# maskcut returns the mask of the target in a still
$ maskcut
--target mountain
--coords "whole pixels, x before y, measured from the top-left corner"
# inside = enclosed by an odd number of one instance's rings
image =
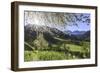
[[[84,40],[89,41],[90,41],[90,31],[88,31],[83,34]]]
[[[86,31],[77,31],[79,30],[73,31],[68,30],[63,32],[65,32],[65,34],[74,35],[82,35],[86,33]]]
[[[75,35],[81,35],[85,34],[86,31],[74,31],[70,34]]]
[[[30,25],[26,25],[24,28],[25,38],[24,37],[25,41],[29,42],[34,43],[34,41],[45,42],[45,44],[60,44],[60,43],[65,41],[68,40],[75,40],[73,41],[77,40],[75,41],[79,40],[77,41],[85,40],[89,41],[90,39],[90,31],[73,31],[73,32],[69,30],[70,31],[62,31],[56,28],[53,28],[46,26]]]
[[[56,28],[52,28],[47,26],[43,26],[31,25],[26,25],[24,28],[25,37],[25,41],[30,42],[34,42],[32,41],[38,40],[40,42],[42,40],[49,44],[58,44],[68,39],[70,39],[70,36],[67,34],[66,34],[58,29]],[[37,37],[38,37],[38,38],[37,39]]]

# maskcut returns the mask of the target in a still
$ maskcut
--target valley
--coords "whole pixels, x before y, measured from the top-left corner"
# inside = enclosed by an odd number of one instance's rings
[[[47,26],[26,25],[24,28],[25,37],[24,40],[25,41],[24,44],[25,51],[24,52],[24,61],[41,61],[58,60],[64,60],[79,59],[83,59],[90,58],[90,31],[72,31],[74,32],[70,31],[62,31],[56,28],[52,28]]]

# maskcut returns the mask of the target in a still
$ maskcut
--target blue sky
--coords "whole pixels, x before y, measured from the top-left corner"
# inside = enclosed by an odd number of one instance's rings
[[[78,30],[78,31],[87,31],[90,30],[90,22],[87,23],[87,22],[82,22],[82,21],[80,22],[80,21],[76,21],[77,25],[70,25],[70,26],[67,25],[65,30],[76,31]],[[90,19],[90,14],[84,13],[83,15],[89,18],[88,19]],[[84,18],[81,19],[84,20]],[[91,20],[90,20],[91,21]],[[71,23],[71,22],[70,23]],[[78,25],[78,26],[77,25]]]

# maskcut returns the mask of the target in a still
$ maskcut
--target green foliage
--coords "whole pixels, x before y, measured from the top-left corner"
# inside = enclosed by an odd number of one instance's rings
[[[49,44],[49,42],[45,40],[42,33],[40,33],[40,35],[39,33],[37,37],[34,41],[33,40],[31,44],[27,42],[25,42],[25,49],[24,60],[27,61],[38,61],[45,60],[43,61],[50,60],[66,60],[75,59],[79,59],[90,58],[90,43],[85,41],[79,41],[77,45],[76,43],[69,40],[68,41],[57,38],[54,39],[56,39],[62,41],[57,44]]]
[[[45,49],[46,48],[42,49],[38,49],[33,51],[25,51],[25,61],[34,61],[37,60],[35,61],[45,60],[43,61],[48,60],[63,60],[68,59],[66,60],[72,59],[76,59],[89,58],[90,57],[90,53],[89,52],[91,51],[87,51],[87,47],[89,50],[89,43],[87,42],[83,42],[83,46],[81,46],[73,44],[66,44],[56,45],[52,45],[52,46]]]
[[[82,49],[86,46],[86,42],[83,47],[81,46],[76,45],[72,44],[68,44],[64,45],[65,44],[60,45],[56,46],[58,45],[52,45],[52,47],[51,47],[47,49],[48,48],[40,50],[39,48],[39,50],[31,51],[25,51],[25,61],[33,61],[37,60],[35,61],[46,60],[60,60],[69,59],[67,60],[71,59],[75,59],[88,58],[90,57],[90,53],[88,52],[84,49]]]
[[[24,57],[24,61],[29,61],[33,60],[33,56],[32,56],[31,52],[25,52]]]
[[[78,52],[82,52],[82,47],[78,45],[71,44],[67,44],[67,45],[70,49],[70,51],[73,51],[76,52],[74,51]]]
[[[24,54],[25,58],[24,60],[27,61],[32,61],[35,60],[33,61],[38,60],[59,60],[66,59],[66,55],[63,53],[51,51],[34,51],[36,52],[29,51],[25,51],[25,56]]]
[[[39,59],[42,60],[61,60],[66,59],[66,55],[63,53],[52,51],[42,51],[38,53]]]

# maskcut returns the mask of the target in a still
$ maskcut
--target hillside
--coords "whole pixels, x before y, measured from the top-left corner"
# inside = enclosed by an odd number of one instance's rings
[[[24,27],[24,31],[25,35],[24,40],[25,40],[24,44],[25,42],[24,46],[25,44],[25,61],[27,61],[33,58],[34,57],[30,57],[30,58],[27,56],[32,56],[28,54],[32,54],[33,56],[33,53],[36,57],[35,56],[34,60],[50,60],[65,59],[84,58],[88,58],[90,57],[89,48],[90,50],[89,45],[90,31],[78,31],[73,32],[67,31],[69,32],[62,31],[56,28],[52,28],[47,26],[44,26],[28,25]]]

